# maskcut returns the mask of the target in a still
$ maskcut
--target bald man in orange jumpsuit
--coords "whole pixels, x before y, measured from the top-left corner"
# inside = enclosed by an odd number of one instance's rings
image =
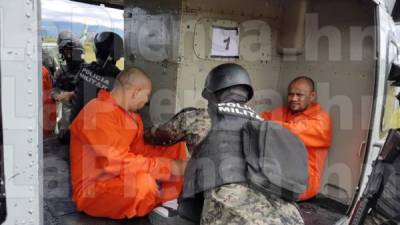
[[[92,216],[119,219],[146,215],[155,207],[166,201],[177,198],[181,190],[183,173],[186,165],[186,149],[183,143],[168,147],[158,147],[144,143],[143,134],[143,125],[140,115],[135,112],[147,103],[151,90],[151,83],[143,71],[136,68],[131,68],[120,73],[115,83],[111,93],[101,90],[97,98],[89,102],[78,115],[71,125],[71,177],[73,193],[73,199],[78,209]]]
[[[301,200],[306,200],[316,196],[320,189],[320,183],[323,172],[325,160],[331,143],[331,123],[330,116],[321,107],[316,101],[316,94],[314,82],[311,78],[302,76],[294,79],[290,84],[288,88],[288,93],[287,106],[278,108],[270,112],[262,112],[260,116],[267,120],[272,120],[279,123],[290,130],[300,138],[304,143],[308,151],[308,171],[309,177],[308,186],[305,192],[300,197]]]

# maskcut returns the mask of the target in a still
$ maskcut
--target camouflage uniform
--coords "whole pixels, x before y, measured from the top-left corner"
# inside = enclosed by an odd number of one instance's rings
[[[66,65],[62,65],[55,73],[54,78],[55,80],[51,95],[54,100],[58,96],[64,91],[74,91],[76,83],[76,73],[78,72],[79,68],[72,70]],[[58,138],[62,141],[66,143],[69,141],[69,126],[71,122],[72,101],[71,101],[57,103],[57,115],[56,128],[55,132]]]
[[[304,224],[301,215],[295,205],[273,195],[266,196],[251,188],[249,188],[247,184],[229,184],[214,189],[205,193],[205,199],[201,223],[203,225],[213,225],[238,224],[242,225],[246,224],[259,225],[267,224],[272,225],[284,224],[287,225]]]
[[[299,211],[294,203],[288,202],[276,196],[270,195],[267,196],[251,188],[246,184],[241,184],[229,184],[218,187],[204,193],[204,204],[202,212],[201,224],[206,225],[233,224],[260,224],[283,225],[300,225],[304,223]],[[168,122],[160,126],[156,126],[146,132],[145,137],[146,141],[160,145],[169,145],[183,140],[187,142],[189,152],[193,153],[200,142],[204,140],[211,128],[211,119],[206,109],[202,109],[188,108],[183,110],[176,115]]]
[[[168,122],[160,126],[155,126],[150,130],[146,131],[145,134],[146,141],[150,142],[157,145],[169,145],[181,141],[185,140],[189,150],[190,154],[194,151],[196,146],[206,137],[208,133],[211,128],[211,120],[206,109],[186,108],[181,111],[177,114]]]

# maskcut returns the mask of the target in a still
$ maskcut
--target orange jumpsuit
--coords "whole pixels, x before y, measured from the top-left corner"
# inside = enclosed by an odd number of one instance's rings
[[[140,115],[136,113],[129,113],[117,105],[114,99],[108,92],[101,90],[97,98],[89,102],[70,125],[71,135],[70,155],[71,163],[71,180],[73,192],[73,199],[78,209],[92,216],[119,219],[146,215],[155,207],[165,201],[177,198],[182,188],[182,177],[175,177],[171,175],[171,159],[186,159],[186,148],[184,143],[179,143],[170,147],[158,147],[144,143],[143,134],[143,125]]]
[[[327,112],[323,111],[319,104],[314,104],[304,111],[299,113],[293,114],[290,113],[287,107],[278,108],[270,112],[264,112],[260,115],[267,120],[272,120],[279,123],[290,130],[300,138],[304,143],[308,151],[308,171],[309,177],[308,186],[305,192],[300,197],[301,200],[306,200],[315,196],[320,191],[320,183],[328,150],[331,144],[331,128],[331,121]]]
[[[47,136],[51,134],[54,129],[56,121],[56,108],[55,103],[51,97],[52,82],[51,81],[48,69],[46,67],[42,66],[42,87],[43,109],[43,128],[44,136]]]

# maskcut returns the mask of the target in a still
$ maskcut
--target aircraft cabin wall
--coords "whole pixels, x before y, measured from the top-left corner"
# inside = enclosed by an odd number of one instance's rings
[[[181,42],[179,52],[184,57],[178,69],[177,102],[177,109],[190,106],[199,107],[206,107],[206,102],[201,96],[205,79],[209,71],[214,67],[222,63],[231,62],[237,63],[243,66],[250,74],[255,91],[255,95],[250,104],[257,110],[263,110],[270,104],[268,96],[272,91],[274,95],[278,85],[278,78],[280,70],[281,59],[277,53],[277,48],[279,28],[281,21],[282,4],[278,1],[269,1],[251,0],[247,1],[237,0],[233,0],[215,1],[211,0],[201,1],[189,0],[183,2]],[[216,57],[218,47],[227,48],[228,46],[219,41],[215,31],[217,27],[230,28],[238,28],[239,31],[238,54],[237,58],[232,58]]]
[[[126,57],[125,62],[127,66],[133,65],[141,68],[148,73],[153,84],[153,93],[149,107],[145,107],[142,114],[146,126],[164,121],[170,118],[175,112],[176,99],[177,73],[179,62],[178,52],[181,17],[181,4],[180,0],[157,1],[140,1],[126,0],[124,13],[125,31],[125,53]],[[152,114],[148,114],[149,110]]]
[[[277,97],[278,79],[281,66],[281,59],[277,52],[278,37],[281,20],[282,5],[280,1],[265,0],[261,1],[257,0],[243,1],[239,0],[229,1],[216,1],[208,0],[199,2],[194,0],[182,1],[177,0],[161,1],[137,1],[127,0],[125,4],[125,18],[126,64],[139,66],[149,73],[153,82],[153,94],[150,104],[150,114],[147,119],[148,111],[143,113],[145,122],[149,125],[167,120],[177,111],[185,107],[193,106],[198,107],[205,107],[206,103],[201,94],[206,76],[211,69],[217,65],[227,62],[234,62],[242,65],[249,71],[255,90],[255,96],[250,104],[257,110],[264,110],[271,106],[271,95]],[[220,47],[213,37],[213,28],[238,29],[239,41],[232,39],[229,48],[237,48],[237,54],[232,57],[214,57],[211,49],[214,41],[214,46],[225,48],[224,42]]]
[[[280,77],[280,91],[286,96],[287,86],[292,79],[300,75],[310,76],[316,81],[319,101],[330,114],[333,122],[333,141],[326,164],[324,179],[321,188],[322,193],[345,204],[349,204],[356,190],[360,175],[368,136],[369,122],[371,116],[375,66],[375,37],[374,5],[355,0],[312,0],[309,8],[306,21],[306,39],[305,52],[299,56],[283,56]]]
[[[316,80],[319,94],[319,100],[330,113],[333,121],[333,144],[329,151],[322,190],[323,193],[346,204],[350,203],[359,180],[369,127],[375,68],[374,5],[366,1],[350,0],[304,0],[288,1],[268,0],[224,0],[218,1],[172,0],[164,1],[126,0],[125,7],[126,64],[139,66],[149,73],[153,82],[153,94],[150,105],[150,113],[144,112],[144,121],[149,125],[167,120],[176,112],[185,107],[206,107],[206,103],[201,94],[207,73],[216,65],[226,62],[234,62],[243,66],[249,71],[255,90],[255,96],[249,104],[259,112],[271,109],[285,103],[287,85],[296,76],[307,75]]]

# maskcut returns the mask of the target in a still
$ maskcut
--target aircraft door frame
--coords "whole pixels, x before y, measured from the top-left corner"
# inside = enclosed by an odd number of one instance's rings
[[[0,1],[0,19],[1,41],[0,45],[1,65],[1,106],[3,119],[4,165],[5,185],[7,200],[7,214],[6,221],[2,224],[19,224],[30,225],[43,224],[42,157],[42,93],[41,65],[40,32],[40,0],[15,0],[13,1]]]
[[[376,8],[376,44],[377,56],[374,97],[374,103],[371,121],[372,121],[370,128],[369,140],[367,150],[367,155],[364,162],[363,172],[358,190],[358,195],[355,201],[353,201],[351,212],[354,210],[355,203],[359,200],[365,188],[372,170],[372,163],[377,157],[384,143],[385,137],[381,137],[381,126],[383,118],[387,78],[387,74],[389,70],[388,66],[392,65],[387,62],[388,58],[389,46],[392,41],[394,36],[393,32],[395,28],[395,24],[392,17],[389,13],[385,4],[379,3]]]
[[[4,168],[4,156],[3,137],[3,124],[2,120],[3,120],[2,116],[1,103],[1,92],[0,94],[0,224],[2,224],[6,219],[7,214],[6,197],[5,187]],[[2,49],[0,47],[0,78],[1,76],[1,51]],[[2,35],[2,27],[0,27],[0,44],[2,41],[1,39]],[[1,78],[0,80],[0,92],[1,90],[1,85],[2,87]],[[1,19],[1,14],[0,17]]]

